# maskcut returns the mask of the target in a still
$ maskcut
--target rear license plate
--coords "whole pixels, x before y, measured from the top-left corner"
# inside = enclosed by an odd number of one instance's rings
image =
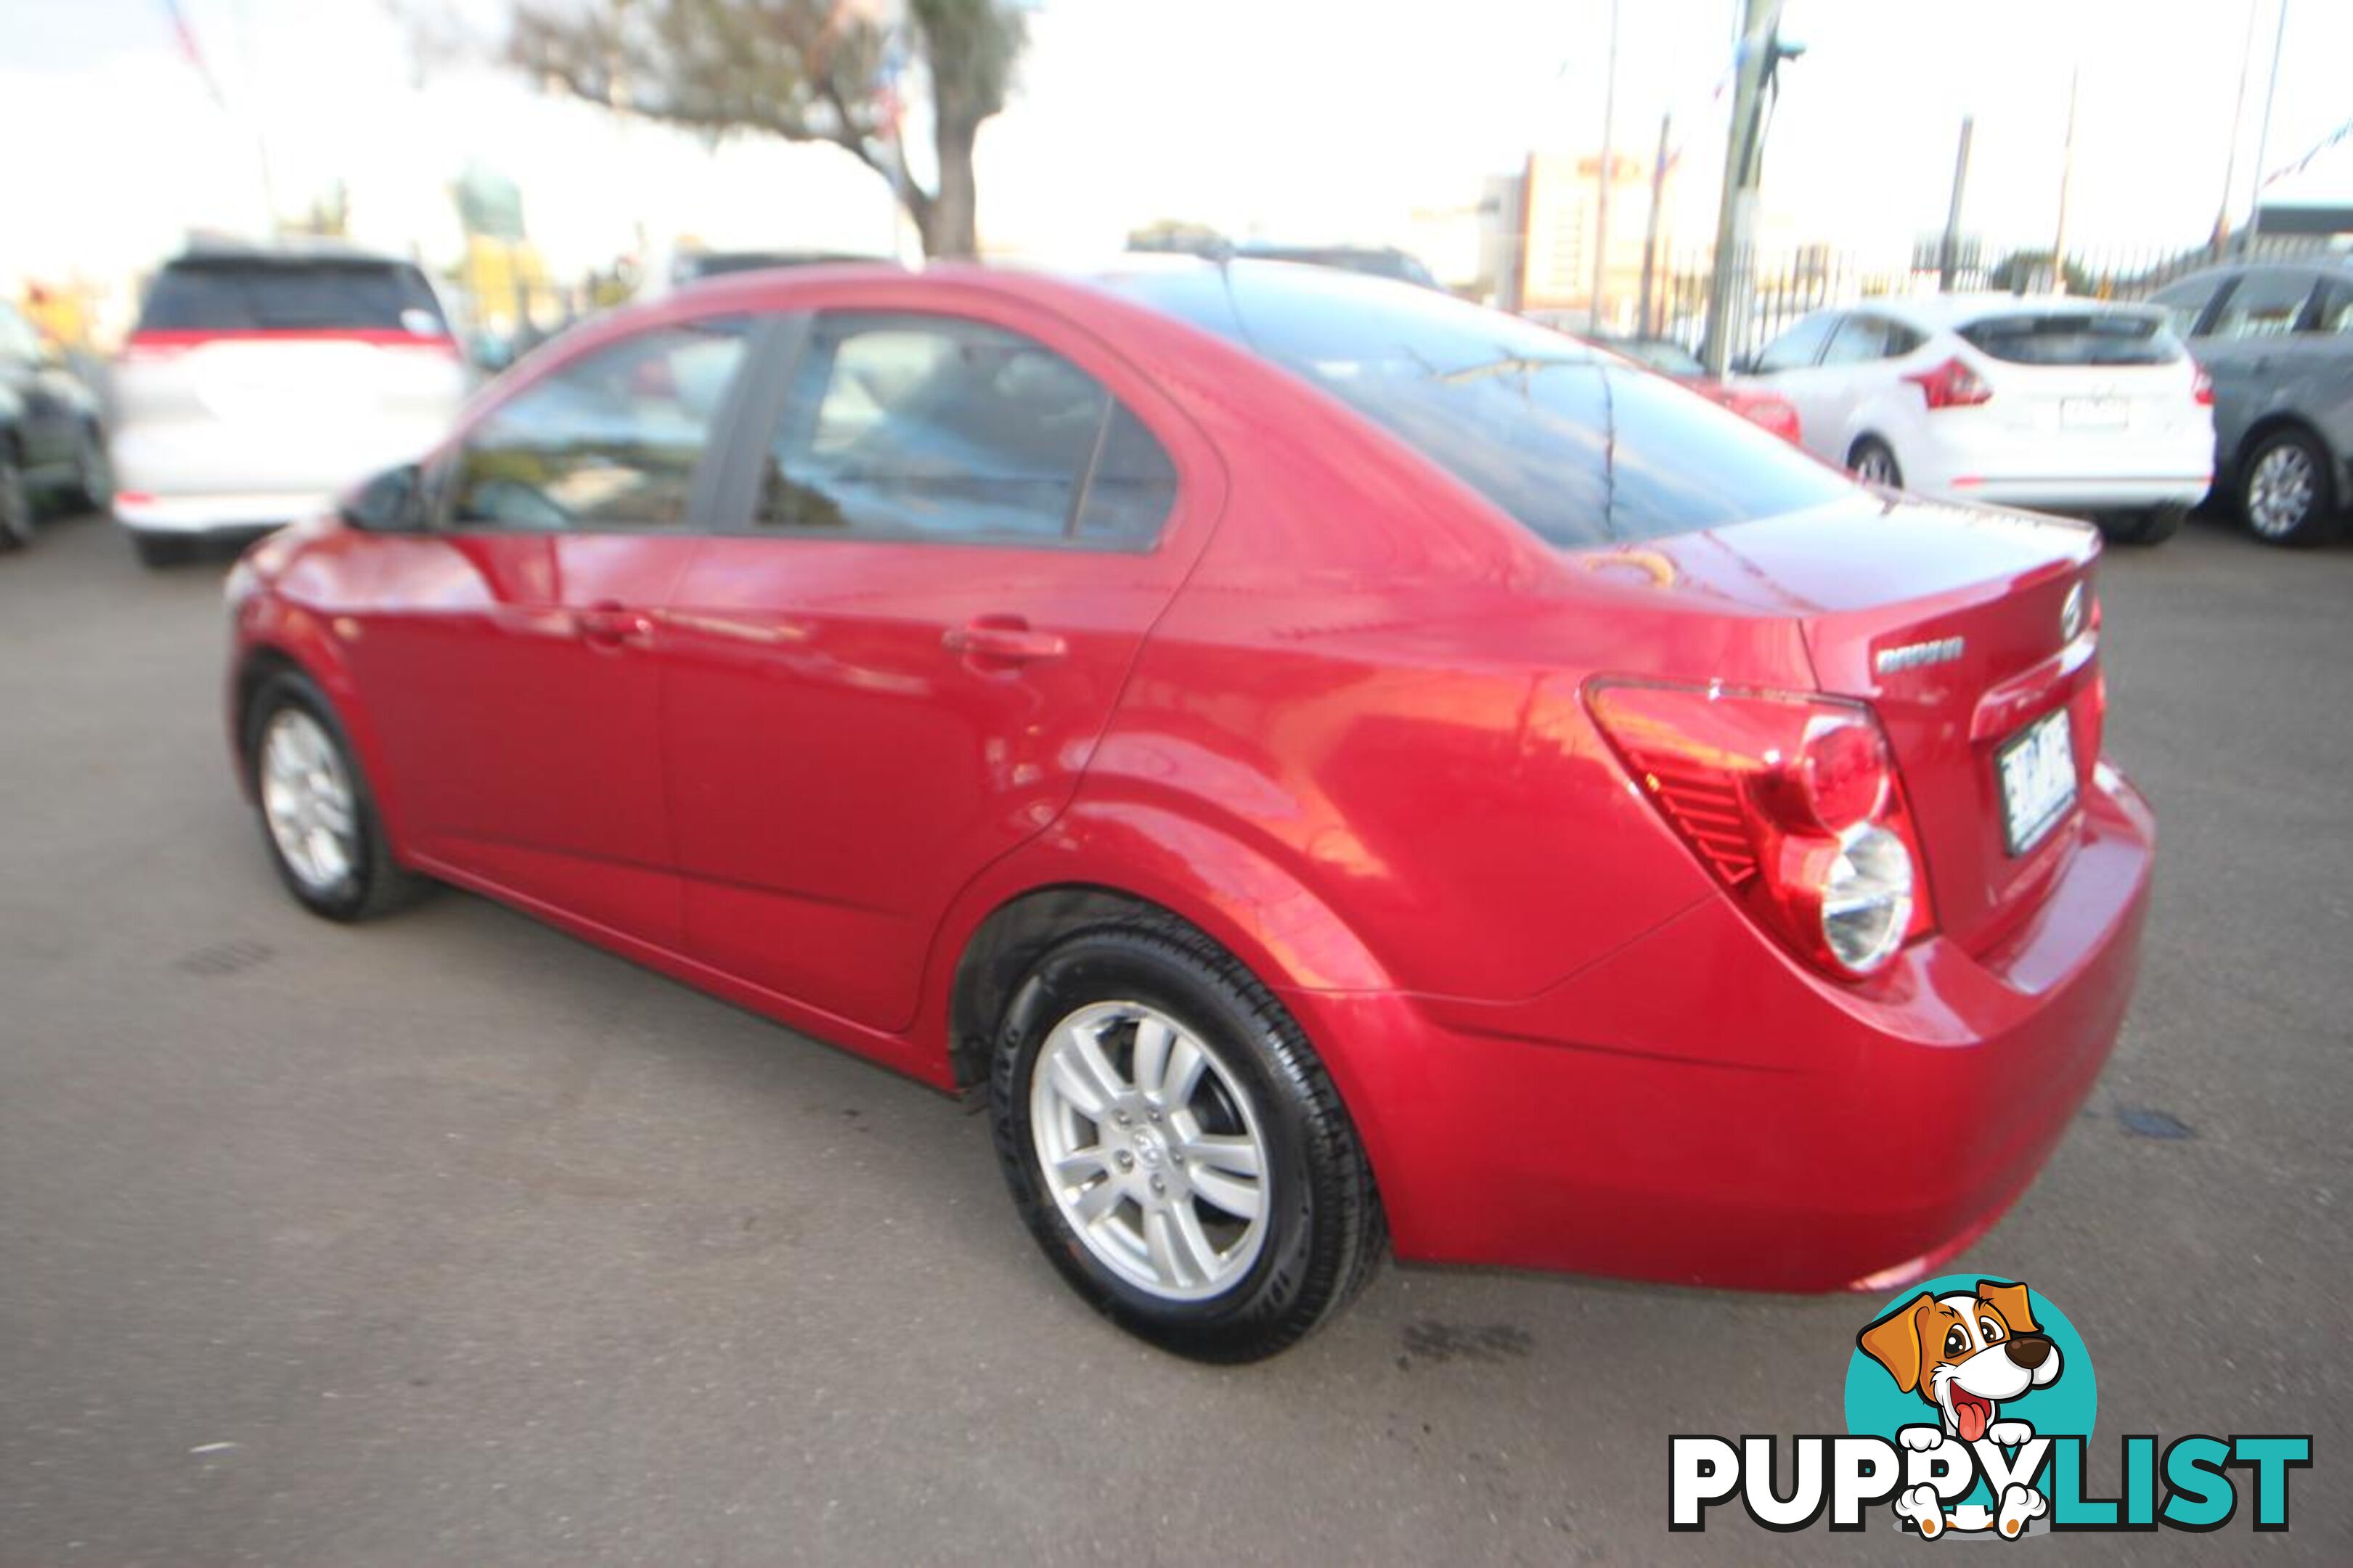
[[[2001,792],[2007,847],[2011,856],[2022,855],[2061,821],[2076,800],[2077,784],[2069,712],[2063,708],[2029,724],[1996,751],[1996,764]]]
[[[2119,397],[2079,397],[2062,399],[2060,410],[2062,426],[2073,428],[2116,428],[2127,423],[2128,406],[2126,401]]]

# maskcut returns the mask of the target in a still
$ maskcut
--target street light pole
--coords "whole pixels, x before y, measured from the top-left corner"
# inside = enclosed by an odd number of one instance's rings
[[[2073,155],[2076,128],[2080,70],[2079,65],[2072,71],[2065,135],[2063,143],[2058,209],[2052,259],[2052,292],[2061,295],[2067,293],[2064,260],[2073,168]]]
[[[2242,232],[2241,251],[2242,256],[2251,256],[2259,235],[2262,218],[2261,212],[2269,133],[2276,90],[2288,9],[2288,0],[2279,0],[2279,12],[2270,73],[2257,141],[2253,175],[2254,185],[2249,223]]]
[[[1614,157],[1614,110],[1619,32],[1619,0],[1609,0],[1609,20],[1604,107],[1595,215],[1595,253],[1588,326],[1596,332],[1603,328],[1604,296],[1608,261],[1609,222]]]
[[[1744,0],[1742,30],[1737,45],[1736,71],[1703,355],[1709,374],[1723,376],[1736,335],[1745,328],[1757,183],[1760,170],[1762,89],[1772,68],[1781,0]]]
[[[1950,292],[1953,287],[1957,262],[1958,235],[1973,134],[1973,116],[1965,115],[1962,120],[1947,217],[1938,258],[1938,292]]]
[[[2231,122],[2221,194],[2210,246],[2211,256],[2218,261],[2223,254],[2230,235],[2232,201],[2246,94],[2251,72],[2257,16],[2257,0],[2248,0],[2247,21],[2242,45],[2242,64]]]

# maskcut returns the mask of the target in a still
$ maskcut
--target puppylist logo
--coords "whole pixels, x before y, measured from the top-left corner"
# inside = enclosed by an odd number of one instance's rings
[[[1709,1510],[1736,1499],[1754,1522],[1787,1532],[1823,1523],[1835,1531],[1864,1529],[1866,1510],[1886,1506],[1890,1525],[1929,1541],[1949,1533],[2017,1540],[2051,1531],[2219,1531],[2244,1512],[2253,1531],[2286,1531],[2292,1471],[2312,1466],[2310,1436],[2184,1436],[2164,1445],[2155,1434],[2122,1438],[2122,1496],[2087,1496],[2084,1460],[2098,1403],[2090,1355],[2073,1325],[2052,1301],[2022,1282],[1946,1275],[1890,1300],[1857,1332],[1844,1386],[1847,1436],[1796,1436],[1790,1475],[1779,1472],[1774,1436],[1675,1435],[1670,1442],[1670,1530],[1704,1531]]]

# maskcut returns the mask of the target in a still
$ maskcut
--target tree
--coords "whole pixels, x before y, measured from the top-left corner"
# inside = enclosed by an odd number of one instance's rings
[[[886,179],[920,232],[928,257],[971,257],[976,249],[974,152],[979,127],[1004,107],[1012,70],[1027,37],[1024,18],[1008,0],[906,0],[908,65],[922,65],[930,85],[937,181],[927,191],[906,170],[894,43],[873,0],[518,0],[505,53],[510,63],[551,88],[617,110],[689,128],[714,138],[754,133],[839,146]]]
[[[2004,257],[1989,273],[1986,287],[1996,291],[2021,292],[2049,289],[2052,276],[2052,253],[2049,248],[2016,250]],[[2065,264],[2064,274],[2068,294],[2088,296],[2096,293],[2094,279],[2072,258]]]

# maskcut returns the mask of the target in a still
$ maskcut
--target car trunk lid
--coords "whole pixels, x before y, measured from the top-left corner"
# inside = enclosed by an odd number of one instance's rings
[[[2075,840],[2079,803],[2098,754],[2105,699],[2098,662],[2092,579],[2099,547],[2095,531],[2073,522],[1905,502],[1837,507],[1655,542],[1647,546],[1672,564],[1675,595],[1713,598],[1744,613],[1796,616],[1820,690],[1866,700],[1879,715],[1895,756],[1921,839],[1939,926],[1972,950],[1991,943],[2036,904]],[[2042,731],[2036,756],[2014,755],[2014,794],[2039,783],[2051,802],[2049,773],[2063,763],[2072,771],[2073,795],[2014,842],[2005,802],[2004,752],[2048,715],[2063,710],[2064,752]]]

